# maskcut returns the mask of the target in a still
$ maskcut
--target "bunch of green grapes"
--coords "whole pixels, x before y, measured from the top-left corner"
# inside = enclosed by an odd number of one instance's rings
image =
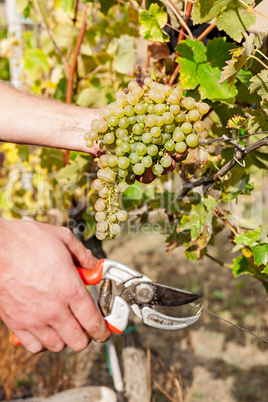
[[[103,112],[102,119],[92,121],[90,132],[85,135],[86,144],[90,149],[96,142],[104,153],[98,160],[99,169],[97,173],[97,179],[93,181],[92,186],[100,197],[95,204],[97,227],[96,235],[98,239],[112,238],[120,233],[120,222],[127,220],[127,213],[120,206],[120,197],[126,190],[129,184],[133,184],[137,175],[142,176],[146,169],[151,168],[153,173],[157,176],[161,176],[165,168],[170,167],[173,158],[177,153],[182,154],[189,148],[196,148],[199,142],[199,133],[203,132],[205,127],[201,117],[208,112],[209,106],[205,103],[196,101],[190,97],[184,97],[181,89],[177,88],[173,89],[169,86],[160,84],[147,77],[144,81],[144,86],[140,87],[136,81],[131,81],[128,85],[129,92],[120,91],[116,92],[116,102],[110,105]]]

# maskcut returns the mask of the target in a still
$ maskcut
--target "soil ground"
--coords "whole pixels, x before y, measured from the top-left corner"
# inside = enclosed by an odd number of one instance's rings
[[[135,320],[138,334],[143,347],[151,351],[152,401],[165,401],[169,400],[191,402],[267,402],[268,384],[268,351],[267,344],[203,311],[199,321],[194,325],[186,329],[177,331],[162,331],[145,326],[139,320]],[[252,278],[244,276],[234,280],[231,270],[222,267],[207,258],[200,262],[192,262],[185,259],[182,248],[165,255],[164,236],[136,234],[122,237],[112,242],[105,243],[104,247],[109,258],[121,261],[151,277],[155,281],[169,285],[202,293],[202,301],[205,308],[261,336],[268,338],[268,319],[267,296],[261,284]],[[108,372],[104,345],[93,343],[84,351],[76,354],[67,349],[57,355],[46,351],[38,357],[37,364],[32,356],[25,360],[25,352],[21,351],[17,359],[11,359],[15,349],[9,348],[6,367],[15,384],[12,397],[39,395],[46,396],[70,388],[86,385],[103,385],[113,388],[113,382]],[[221,260],[231,259],[230,248],[226,241],[226,233],[218,239],[215,257]],[[191,307],[180,307],[173,311],[174,315],[195,314],[196,310]],[[183,399],[178,394],[178,378],[183,386]],[[2,396],[0,400],[4,400],[4,392],[2,388]],[[116,343],[120,343],[117,337]]]

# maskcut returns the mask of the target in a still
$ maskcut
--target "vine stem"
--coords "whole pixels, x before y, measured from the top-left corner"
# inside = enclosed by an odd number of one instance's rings
[[[87,14],[88,8],[88,4],[85,8],[82,23],[75,47],[73,58],[69,72],[67,80],[66,99],[66,103],[71,103],[72,98],[73,82],[74,75],[77,63],[77,59],[79,54],[83,38],[86,30],[87,22]],[[69,164],[69,150],[65,150],[65,164]]]
[[[202,186],[205,194],[211,186],[218,180],[231,170],[235,165],[240,163],[240,161],[244,159],[246,155],[264,146],[268,146],[268,135],[266,137],[246,147],[241,146],[240,148],[235,147],[233,158],[222,167],[222,168],[212,175],[193,181],[185,181],[181,192],[177,198],[178,201],[182,200],[193,188]],[[176,200],[172,201],[175,202]]]
[[[261,64],[267,69],[268,69],[268,66],[264,63],[257,57],[253,55],[250,55],[250,58],[252,58],[256,60]]]
[[[236,236],[238,236],[238,233],[234,226],[229,222],[218,208],[215,208],[214,211],[219,218],[228,226],[232,233]]]
[[[268,60],[268,57],[262,52],[258,49],[256,49],[256,53],[257,52],[263,57],[267,60]]]
[[[200,36],[196,39],[199,41],[200,41],[204,38],[217,26],[216,23],[216,22],[212,23],[200,34]]]
[[[176,79],[179,73],[180,67],[180,65],[176,63],[175,64],[176,66],[171,76],[168,84],[172,86]],[[193,3],[187,3],[185,19],[184,21],[187,26],[191,15],[191,14],[193,6]],[[183,27],[182,28],[178,37],[177,46],[183,38],[185,33],[185,31]],[[179,55],[176,51],[176,57],[180,56]]]
[[[180,14],[180,11],[176,5],[177,4],[174,4],[172,0],[168,0],[166,1],[168,5],[175,15],[179,21],[180,23],[182,28],[181,28],[180,32],[184,30],[185,31],[186,31],[191,39],[193,39],[193,37],[192,33],[187,24],[188,24],[188,20],[187,23],[184,21]]]

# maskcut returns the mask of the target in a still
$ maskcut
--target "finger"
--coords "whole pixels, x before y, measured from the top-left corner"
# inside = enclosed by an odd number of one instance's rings
[[[178,153],[173,157],[177,163],[178,163],[186,159],[188,155],[188,151],[187,149],[183,152],[185,153]]]
[[[20,331],[16,331],[15,334],[20,341],[23,346],[31,353],[35,354],[40,352],[44,350],[44,347],[42,343],[32,334],[28,331],[24,330],[18,330]]]
[[[105,342],[110,336],[110,332],[108,329],[105,321],[90,295],[84,286],[86,294],[78,296],[78,292],[75,298],[74,296],[71,300],[70,308],[76,318],[80,324],[93,340],[100,342]]]
[[[47,326],[45,327],[37,328],[32,331],[32,335],[36,337],[44,347],[52,352],[59,352],[64,349],[65,345],[64,341],[61,338],[52,327]]]
[[[97,262],[97,260],[93,255],[90,250],[89,250],[85,247],[83,245],[74,235],[71,230],[67,228],[61,227],[62,228],[57,228],[59,232],[59,234],[62,240],[68,248],[74,259],[80,266],[85,268],[92,269],[93,269]]]

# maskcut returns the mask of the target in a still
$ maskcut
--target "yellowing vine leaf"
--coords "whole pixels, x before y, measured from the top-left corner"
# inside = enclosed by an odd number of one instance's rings
[[[169,35],[161,29],[166,25],[167,21],[167,14],[157,3],[152,3],[149,8],[149,11],[143,9],[140,13],[139,21],[141,25],[140,29],[142,34],[145,39],[150,40],[157,42],[165,42],[169,40]]]
[[[252,33],[248,35],[246,32],[242,32],[243,36],[245,40],[242,47],[230,50],[231,56],[232,54],[232,59],[226,62],[227,65],[223,68],[223,71],[221,75],[220,83],[227,81],[230,87],[232,86],[238,73],[245,65],[246,70],[251,66],[252,60],[251,56],[255,55],[256,51],[261,47],[265,34],[261,32],[257,35]]]

